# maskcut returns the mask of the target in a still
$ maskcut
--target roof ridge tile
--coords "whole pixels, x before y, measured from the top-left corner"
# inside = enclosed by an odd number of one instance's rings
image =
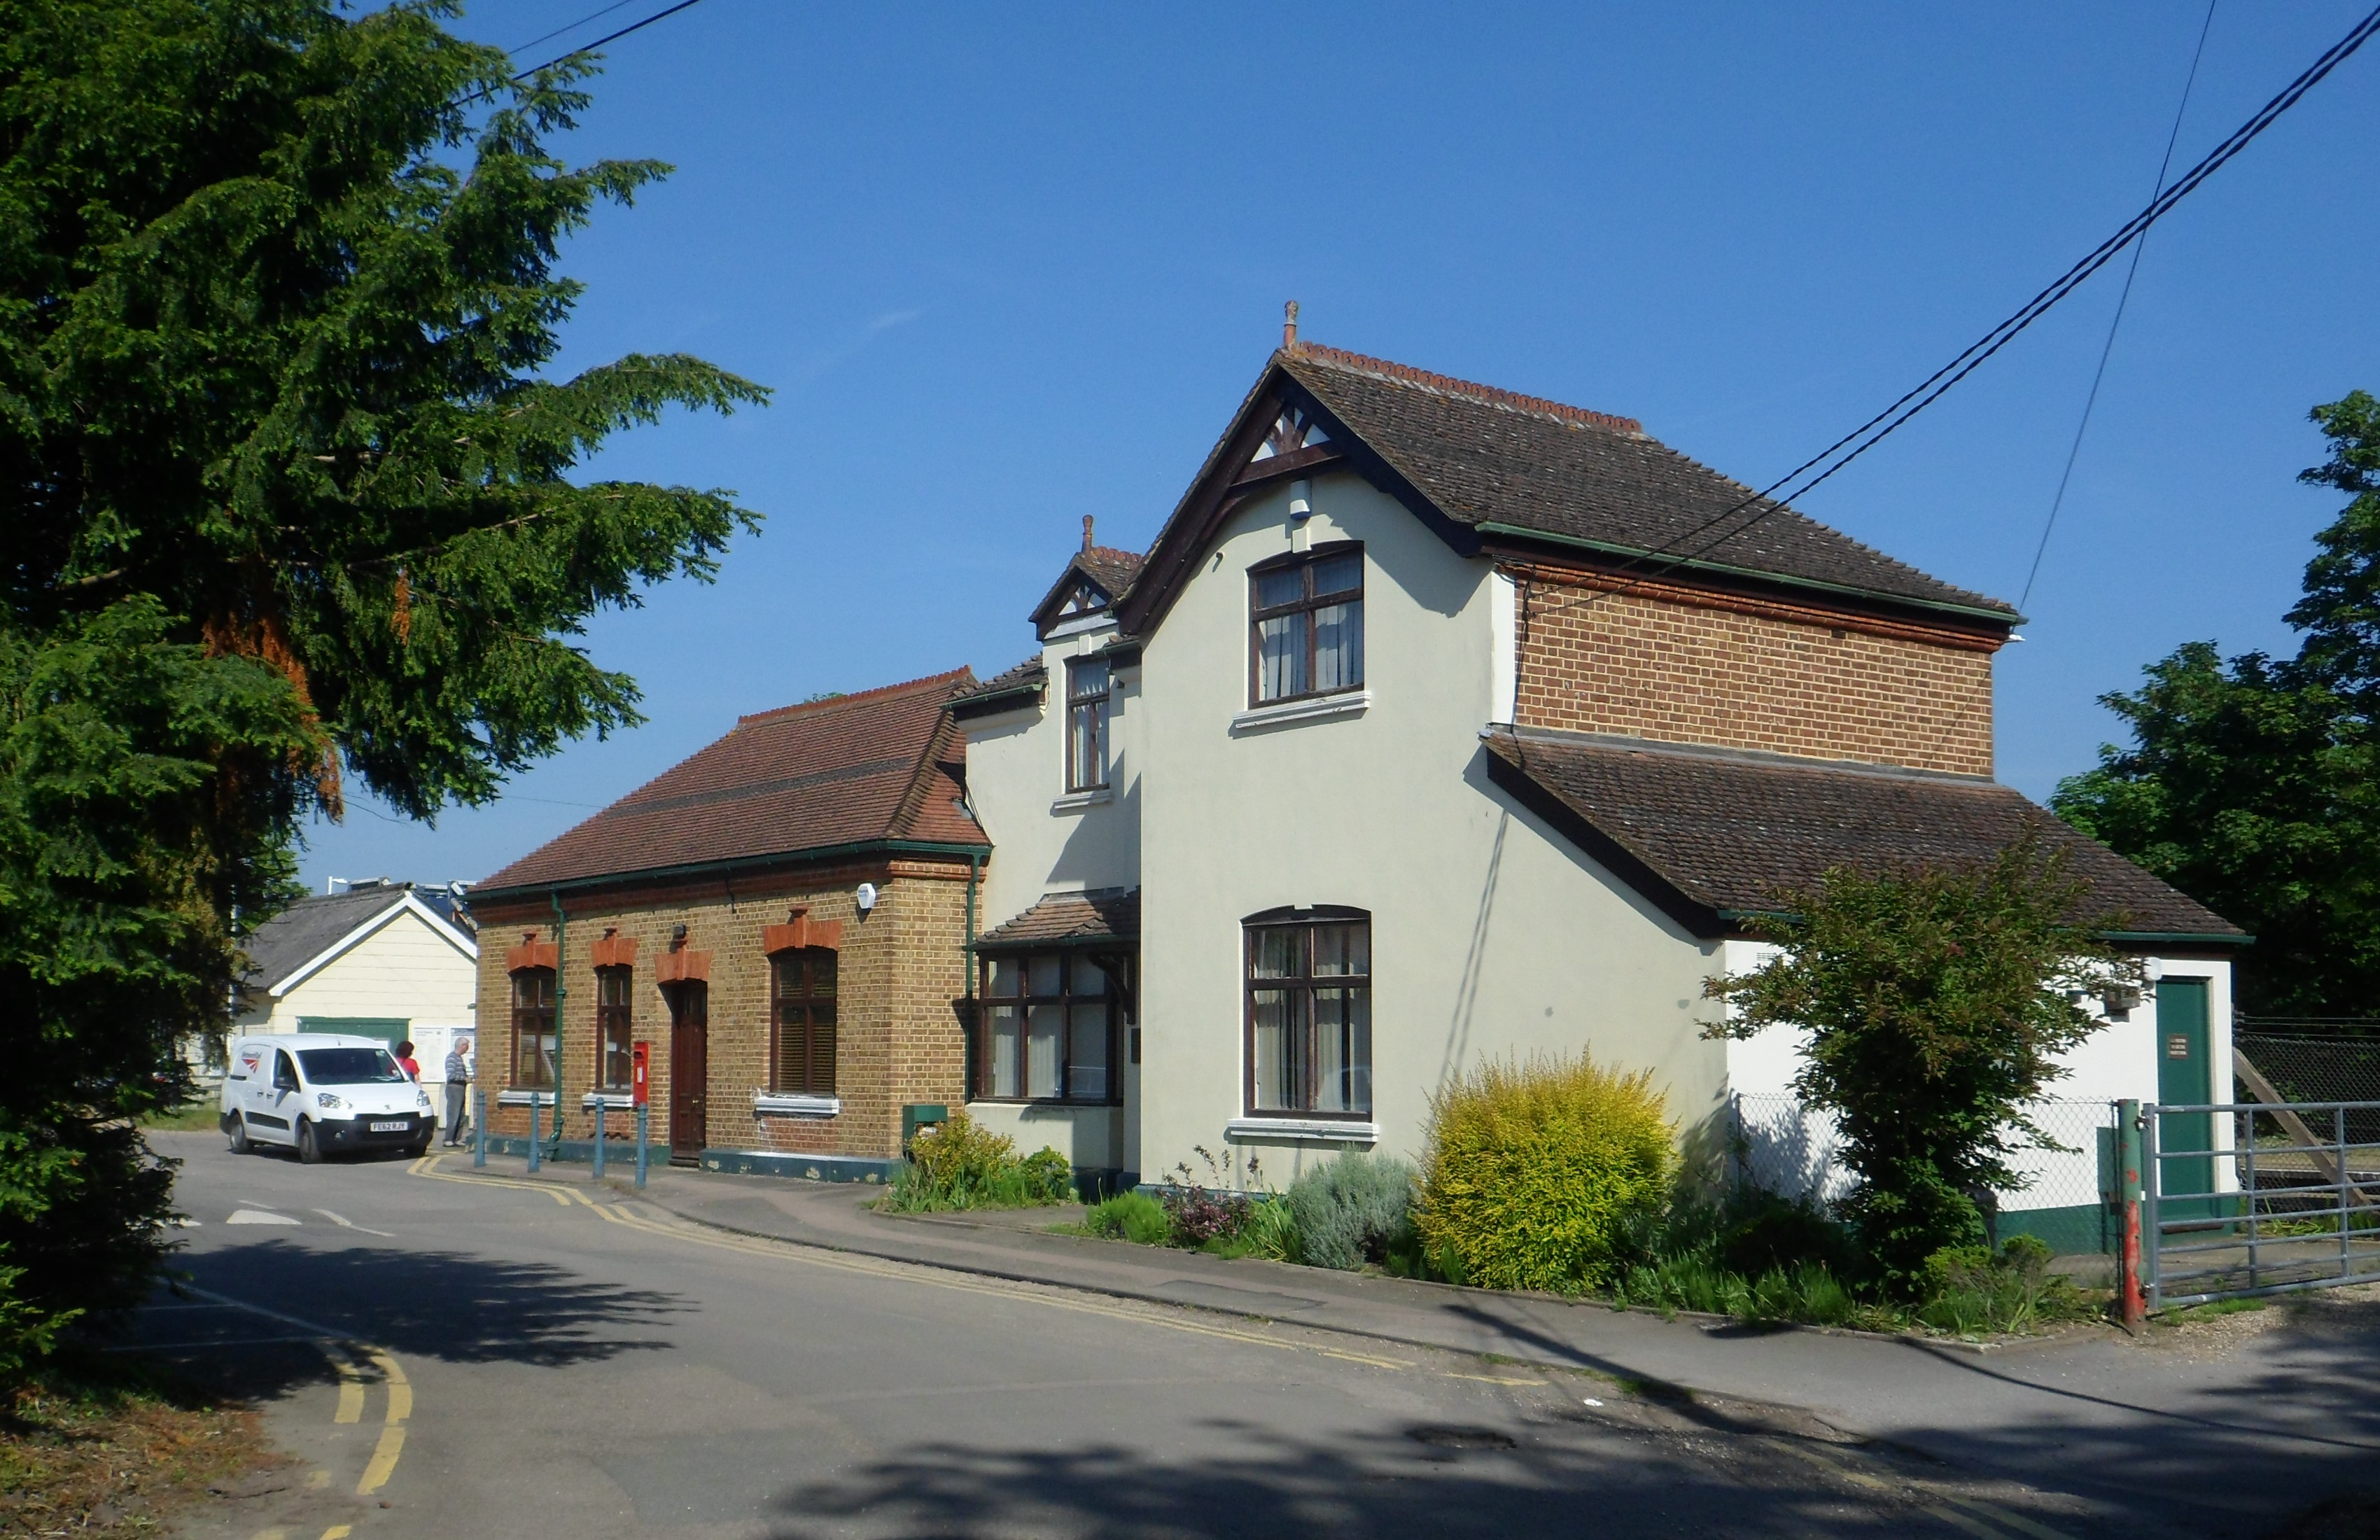
[[[1584,408],[1427,370],[1301,339],[1285,350],[1287,358],[1366,373],[1383,380],[1443,394],[1464,395],[1496,406],[1577,426],[1640,436],[1645,430],[1639,419]]]
[[[815,714],[875,701],[907,692],[923,693],[936,685],[947,685],[955,689],[971,678],[971,667],[964,665],[956,670],[859,692],[841,694],[737,716],[737,727],[799,715]]]

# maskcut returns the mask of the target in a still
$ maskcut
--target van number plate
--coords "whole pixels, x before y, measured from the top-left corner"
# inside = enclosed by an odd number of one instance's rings
[[[375,1121],[370,1125],[372,1132],[407,1132],[410,1126],[408,1121]]]

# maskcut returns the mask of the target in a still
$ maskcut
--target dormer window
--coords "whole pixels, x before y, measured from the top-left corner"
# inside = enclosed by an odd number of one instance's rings
[[[1076,659],[1067,665],[1066,725],[1067,792],[1076,793],[1104,790],[1109,784],[1111,666],[1106,659]]]
[[[1261,564],[1250,570],[1252,704],[1263,704],[1356,689],[1364,685],[1363,549],[1359,542],[1342,541]]]

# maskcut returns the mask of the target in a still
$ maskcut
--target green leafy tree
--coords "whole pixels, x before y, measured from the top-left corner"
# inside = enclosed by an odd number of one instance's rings
[[[545,146],[585,105],[583,59],[515,83],[504,54],[445,32],[451,4],[412,0],[358,15],[319,0],[0,0],[0,993],[13,1049],[0,1087],[0,1360],[35,1350],[72,1301],[105,1306],[138,1293],[159,1250],[168,1181],[127,1122],[178,1094],[176,1039],[222,1026],[237,957],[231,916],[266,913],[285,895],[299,819],[339,811],[347,775],[415,817],[494,796],[505,776],[573,737],[636,722],[637,686],[576,645],[589,617],[674,576],[706,579],[748,514],[723,491],[572,477],[612,433],[680,406],[722,410],[764,399],[760,388],[691,357],[632,357],[562,380],[545,374],[580,287],[554,271],[560,243],[602,201],[624,202],[667,168],[647,161],[567,165]]]
[[[2024,1180],[2009,1163],[2015,1150],[2049,1142],[2025,1111],[2065,1070],[2055,1061],[2098,1027],[2079,999],[2138,978],[2138,968],[2095,937],[2114,917],[2077,917],[2086,889],[2068,872],[2066,859],[2027,837],[1979,867],[1883,873],[1829,870],[1815,889],[1778,894],[1779,914],[1757,922],[1758,932],[1780,950],[1753,973],[1708,981],[1706,993],[1731,1004],[1730,1018],[1707,1035],[1743,1038],[1772,1027],[1807,1033],[1807,1053],[1793,1085],[1803,1101],[1837,1115],[1844,1160],[1860,1181],[1843,1207],[1888,1291],[1912,1296],[1925,1287],[1926,1260],[1944,1247],[1981,1245],[1986,1238],[1976,1193],[2021,1190]]]
[[[2141,689],[2101,697],[2131,731],[2129,746],[2103,746],[2098,767],[2061,782],[2051,805],[2063,817],[2255,935],[2237,976],[2238,1002],[2251,1013],[2380,1015],[2380,403],[2361,391],[2312,413],[2331,442],[2332,458],[2301,479],[2350,492],[2351,502],[2318,538],[2300,601],[2286,617],[2303,636],[2298,656],[2283,660],[2254,652],[2224,661],[2212,642],[2192,642],[2149,667]]]

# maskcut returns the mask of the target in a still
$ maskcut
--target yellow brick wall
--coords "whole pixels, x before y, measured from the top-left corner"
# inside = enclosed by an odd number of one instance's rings
[[[568,903],[561,1032],[565,1138],[591,1138],[594,1115],[578,1105],[598,1074],[597,988],[590,947],[609,929],[638,941],[630,999],[634,1035],[650,1044],[650,1138],[658,1158],[665,1158],[670,1138],[671,1035],[669,1005],[654,971],[678,924],[687,927],[686,950],[709,952],[707,1147],[889,1158],[897,1154],[903,1104],[964,1101],[964,1047],[957,1001],[963,994],[966,867],[941,863],[897,862],[821,874],[807,881],[741,879],[732,897],[723,885],[578,897]],[[806,904],[813,920],[843,922],[837,988],[836,1084],[842,1110],[832,1119],[755,1114],[752,1097],[768,1084],[771,983],[761,928],[784,922],[795,903]],[[551,912],[491,904],[481,911],[479,1019],[483,1025],[478,1061],[492,1133],[526,1135],[528,1109],[496,1105],[511,1073],[511,994],[504,953],[531,931],[540,943],[555,940]],[[853,892],[861,879],[878,883],[879,902],[863,920]],[[633,1114],[607,1111],[607,1137],[633,1139]]]
[[[1525,725],[1986,775],[1993,770],[1991,648],[1998,641],[1890,623],[1874,625],[1777,605],[1693,602],[1642,590],[1613,592],[1524,578],[1518,637],[1517,722]]]

